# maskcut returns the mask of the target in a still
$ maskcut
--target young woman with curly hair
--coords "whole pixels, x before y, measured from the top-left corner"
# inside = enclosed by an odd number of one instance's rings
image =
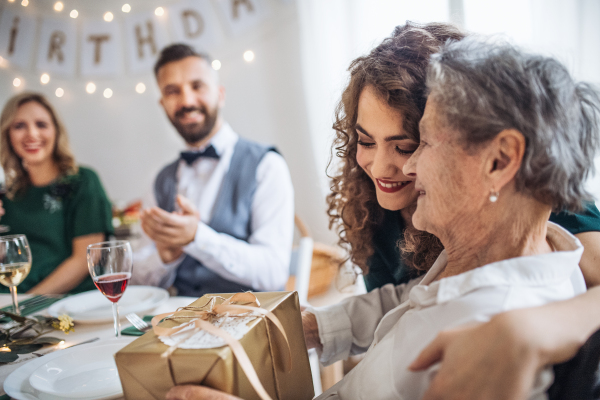
[[[427,97],[425,82],[427,65],[431,56],[448,40],[461,40],[466,35],[452,25],[440,23],[419,24],[408,22],[395,29],[393,33],[367,55],[355,59],[349,67],[350,79],[336,110],[334,151],[340,162],[338,171],[332,178],[331,192],[327,199],[330,227],[335,227],[339,235],[339,243],[349,251],[351,261],[362,269],[366,286],[369,291],[389,283],[400,284],[424,273],[435,261],[442,249],[441,243],[434,235],[412,228],[411,218],[417,198],[412,179],[402,173],[403,165],[417,147],[420,139],[418,124],[423,114]],[[560,213],[551,215],[550,219],[578,236],[588,251],[582,259],[582,268],[589,286],[600,283],[600,269],[592,265],[594,254],[600,254],[600,213],[591,202],[582,214]]]

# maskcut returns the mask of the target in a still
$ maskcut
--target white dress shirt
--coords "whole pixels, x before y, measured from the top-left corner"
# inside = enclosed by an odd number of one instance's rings
[[[551,253],[509,259],[489,264],[458,275],[433,281],[446,265],[448,259],[444,250],[427,274],[408,283],[394,287],[390,284],[366,294],[323,309],[308,309],[316,315],[322,344],[321,361],[328,363],[368,349],[366,356],[344,379],[321,395],[318,399],[421,399],[439,367],[439,363],[422,372],[411,372],[407,368],[440,331],[472,322],[486,322],[494,315],[511,309],[538,306],[551,302],[570,298],[585,291],[585,283],[578,265],[583,249],[579,241],[567,231],[548,221],[548,240],[556,250]],[[545,392],[552,382],[552,369],[547,368],[538,374],[530,399],[546,399]]]
[[[234,149],[239,137],[226,122],[206,147],[212,144],[220,159],[201,157],[191,165],[180,159],[177,173],[178,193],[189,199],[200,212],[200,220],[194,240],[184,247],[184,253],[198,260],[205,266],[225,279],[252,287],[258,290],[280,290],[288,279],[294,226],[294,213],[293,188],[288,168],[282,156],[274,152],[268,152],[259,163],[256,174],[257,186],[251,208],[251,234],[247,242],[216,231],[207,225],[211,219],[217,197],[229,168]],[[134,273],[132,277],[132,284],[146,284],[165,287],[172,285],[177,267],[185,256],[171,263],[163,264],[152,241],[147,238],[149,244],[134,254]],[[157,205],[153,190],[144,206],[149,207]]]

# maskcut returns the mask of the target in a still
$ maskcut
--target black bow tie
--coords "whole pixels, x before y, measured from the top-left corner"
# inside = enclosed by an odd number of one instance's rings
[[[192,165],[197,159],[203,157],[219,159],[219,155],[216,152],[215,148],[211,145],[201,152],[199,151],[187,151],[181,152],[180,156],[188,165]]]

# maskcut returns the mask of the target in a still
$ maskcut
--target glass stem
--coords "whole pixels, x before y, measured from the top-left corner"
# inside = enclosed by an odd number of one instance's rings
[[[15,286],[10,286],[10,291],[12,299],[13,305],[13,310],[14,314],[18,315],[22,315],[21,314],[18,304],[17,293],[17,287]]]
[[[115,335],[118,338],[122,337],[121,336],[121,328],[119,315],[119,311],[117,301],[112,304],[114,321]]]

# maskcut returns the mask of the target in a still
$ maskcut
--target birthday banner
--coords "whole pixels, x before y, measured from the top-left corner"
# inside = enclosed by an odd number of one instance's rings
[[[12,65],[25,69],[34,66],[40,72],[56,73],[66,77],[72,77],[78,74],[83,77],[113,76],[119,74],[124,64],[130,73],[146,73],[151,70],[160,50],[169,43],[180,42],[191,45],[197,49],[214,48],[218,37],[217,32],[219,21],[223,22],[225,31],[234,36],[240,35],[262,22],[269,13],[262,0],[186,0],[163,8],[165,15],[158,16],[152,11],[128,14],[124,17],[112,20],[74,19],[67,17],[33,16],[17,8],[5,7],[0,20],[0,55]]]

